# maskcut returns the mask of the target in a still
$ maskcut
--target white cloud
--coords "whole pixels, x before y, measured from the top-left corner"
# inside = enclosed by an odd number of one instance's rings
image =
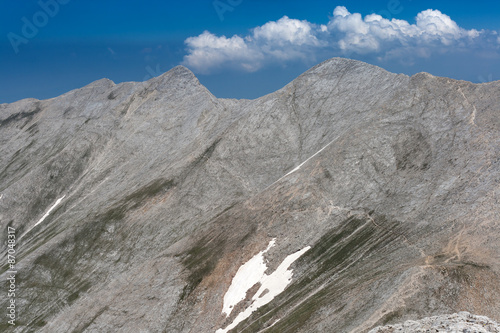
[[[313,32],[314,28],[312,24],[304,20],[291,19],[286,16],[275,22],[273,21],[267,23],[262,26],[258,27],[253,30],[253,38],[256,40],[261,40],[270,43],[275,43],[279,45],[283,45],[288,43],[294,45],[318,45],[318,41]]]
[[[190,51],[188,55],[184,57],[184,62],[199,72],[205,72],[212,68],[220,67],[221,65],[229,63],[238,63],[244,69],[248,71],[254,71],[260,67],[259,63],[263,58],[259,50],[249,47],[244,39],[236,35],[230,38],[224,36],[218,37],[207,31],[196,37],[190,37],[185,41]]]
[[[364,18],[358,13],[351,14],[345,7],[336,7],[333,18],[329,22],[329,31],[338,38],[338,45],[343,51],[359,53],[386,52],[399,48],[416,48],[420,49],[419,55],[428,55],[435,48],[452,46],[459,43],[463,38],[478,38],[482,32],[475,30],[466,30],[458,26],[449,16],[442,13],[438,10],[429,9],[421,12],[417,15],[415,25],[406,21],[396,19],[388,20],[377,14],[368,15]]]
[[[253,29],[249,35],[243,38],[236,35],[230,38],[223,36],[217,36],[207,31],[198,36],[186,39],[185,44],[187,45],[189,54],[184,57],[184,64],[199,72],[206,72],[213,68],[219,67],[223,65],[242,69],[248,71],[254,71],[260,68],[264,61],[275,60],[279,61],[304,58],[312,55],[309,49],[321,47],[322,43],[317,37],[317,31],[326,31],[326,27],[319,27],[306,21],[289,18],[285,16],[277,21],[272,21]]]
[[[375,54],[378,58],[428,57],[435,52],[452,52],[462,49],[483,49],[492,47],[489,41],[496,40],[500,43],[500,39],[495,32],[475,29],[467,30],[462,28],[447,15],[437,10],[429,9],[418,13],[413,24],[404,20],[388,19],[374,13],[364,17],[358,13],[350,13],[345,6],[337,6],[328,24],[316,24],[303,20],[292,19],[285,16],[277,21],[271,21],[251,30],[247,36],[217,36],[207,31],[198,36],[185,39],[188,53],[184,58],[183,63],[197,72],[208,72],[215,68],[226,66],[250,71],[254,71],[271,62],[282,62],[292,60],[313,60],[317,54],[326,52],[330,56],[355,54]]]
[[[416,20],[416,28],[419,33],[427,38],[431,38],[434,37],[441,40],[442,44],[449,45],[455,40],[459,39],[464,34],[468,32],[462,29],[448,16],[437,10],[432,10],[428,9],[418,14]]]

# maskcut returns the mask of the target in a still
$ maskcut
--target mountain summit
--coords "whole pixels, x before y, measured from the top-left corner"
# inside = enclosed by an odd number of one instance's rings
[[[353,60],[334,58],[314,67],[278,91],[254,100],[217,99],[182,65],[150,81],[115,84],[105,79],[49,100],[28,99],[0,106],[0,213],[2,229],[15,228],[17,326],[2,322],[2,332],[363,332],[402,321],[465,311],[500,321],[500,232],[498,204],[500,197],[500,82],[474,84],[422,73],[409,77]],[[1,279],[9,277],[7,235],[2,242],[3,263]],[[3,298],[0,305],[5,310],[11,300]]]

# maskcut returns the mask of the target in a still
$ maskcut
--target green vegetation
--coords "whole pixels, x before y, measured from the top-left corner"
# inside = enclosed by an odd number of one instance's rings
[[[185,257],[182,261],[184,265],[189,271],[190,273],[187,279],[188,283],[184,288],[181,297],[181,301],[187,297],[201,282],[203,278],[211,273],[222,255],[225,244],[225,240],[221,237],[217,237],[214,239],[209,239],[208,237],[204,237],[196,242],[192,248],[185,253]]]
[[[248,319],[238,325],[235,331],[240,332],[256,332],[273,323],[273,318],[282,317],[280,321],[266,331],[275,333],[290,332],[299,332],[313,314],[334,300],[341,299],[344,290],[351,289],[379,273],[371,271],[369,277],[365,271],[349,269],[349,276],[344,274],[344,268],[356,264],[360,256],[367,256],[374,251],[381,248],[391,240],[395,239],[399,236],[387,230],[391,230],[390,222],[383,217],[377,217],[377,224],[383,224],[387,229],[378,228],[369,220],[359,219],[353,217],[345,221],[338,227],[325,234],[318,242],[295,263],[304,273],[270,303],[260,308]],[[341,311],[345,304],[339,304],[337,311]],[[288,309],[294,309],[288,313]]]
[[[99,216],[99,219],[106,222],[111,221],[116,221],[124,219],[128,211],[136,209],[143,205],[147,199],[151,198],[172,188],[177,184],[172,180],[158,179],[128,195]]]
[[[34,302],[34,307],[29,306],[25,311],[39,314],[31,325],[40,327],[45,325],[47,319],[62,307],[73,304],[80,296],[91,288],[93,278],[88,272],[86,263],[115,246],[112,241],[102,238],[106,233],[106,226],[110,223],[117,223],[125,218],[128,211],[139,208],[149,199],[166,191],[176,185],[172,180],[158,179],[128,195],[104,212],[91,217],[95,221],[91,223],[84,223],[82,227],[77,227],[73,232],[73,236],[60,243],[58,247],[36,258],[31,271],[26,272],[25,279],[20,287],[25,290],[36,290],[39,296],[53,301],[51,306],[41,309]],[[37,245],[31,248],[28,253],[23,253],[23,257],[32,252],[38,247],[44,244],[61,231],[61,227],[55,224],[51,224],[35,239]]]

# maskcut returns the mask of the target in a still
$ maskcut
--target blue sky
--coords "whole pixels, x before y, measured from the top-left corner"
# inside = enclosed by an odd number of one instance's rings
[[[312,66],[331,57],[340,56],[362,60],[398,73],[412,74],[423,71],[436,75],[478,82],[500,80],[500,2],[401,0],[346,1],[246,0],[168,1],[27,0],[3,2],[0,31],[0,103],[11,102],[28,97],[51,98],[104,77],[110,78],[115,82],[142,81],[182,64],[194,71],[201,82],[218,97],[255,98],[278,89]]]

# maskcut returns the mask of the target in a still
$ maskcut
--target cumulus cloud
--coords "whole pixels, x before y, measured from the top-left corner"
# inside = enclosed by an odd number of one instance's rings
[[[317,24],[302,20],[292,19],[286,16],[276,21],[268,22],[261,26],[253,28],[247,36],[217,36],[207,31],[198,36],[188,38],[185,42],[188,53],[184,58],[183,63],[197,72],[208,72],[219,67],[231,67],[253,72],[270,62],[283,62],[291,60],[314,60],[317,54],[327,54],[331,56],[358,54],[373,54],[380,58],[428,57],[435,52],[454,52],[464,49],[482,49],[489,48],[495,40],[500,44],[500,38],[495,31],[468,29],[462,28],[447,15],[437,10],[430,9],[419,12],[412,24],[404,20],[393,19],[389,20],[377,14],[371,14],[364,17],[358,13],[350,13],[346,7],[338,6],[333,10],[333,15],[326,24]]]
[[[281,46],[286,44],[297,45],[318,45],[318,41],[314,33],[314,25],[304,20],[302,21],[295,19],[291,19],[285,16],[276,22],[272,21],[267,23],[262,26],[253,29],[253,38],[267,43],[277,44]]]
[[[337,7],[328,25],[329,32],[338,38],[337,42],[340,49],[347,52],[353,52],[362,54],[375,52],[380,53],[394,54],[399,49],[400,53],[405,50],[414,53],[417,48],[421,56],[427,56],[435,49],[463,46],[465,41],[469,44],[474,39],[479,37],[486,31],[468,30],[461,28],[447,15],[437,10],[428,9],[417,14],[415,25],[403,20],[394,19],[388,20],[377,14],[368,15],[364,18],[358,13],[351,14],[345,7]]]
[[[215,67],[219,67],[224,64],[233,63],[248,71],[254,71],[260,67],[260,63],[264,58],[261,52],[242,38],[236,35],[230,38],[223,36],[219,37],[205,30],[200,36],[188,38],[185,42],[190,50],[189,54],[184,57],[184,63],[187,64],[200,72],[203,72]]]
[[[198,36],[186,39],[185,43],[188,49],[188,54],[184,58],[184,64],[199,72],[207,72],[214,68],[225,66],[241,68],[247,71],[254,71],[260,68],[264,63],[274,59],[280,61],[307,57],[312,55],[311,49],[321,47],[322,43],[317,37],[317,26],[308,22],[289,18],[285,16],[277,21],[272,21],[253,29],[249,35],[242,37],[235,35],[229,38],[225,36],[217,36],[207,31]]]

